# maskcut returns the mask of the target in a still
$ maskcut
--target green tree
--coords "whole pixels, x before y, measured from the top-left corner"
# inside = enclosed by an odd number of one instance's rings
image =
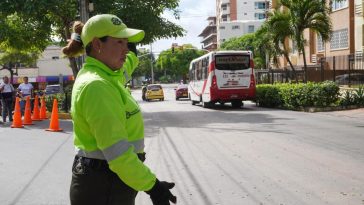
[[[45,48],[49,44],[50,40],[46,37],[48,37],[47,31],[39,21],[35,21],[31,19],[21,16],[16,13],[4,16],[1,12],[0,16],[3,17],[0,21],[0,25],[1,27],[0,32],[2,33],[0,41],[0,65],[2,65],[1,70],[8,70],[10,74],[11,82],[13,79],[13,75],[18,73],[13,69],[17,69],[20,65],[27,66],[34,66],[40,54]]]
[[[246,34],[240,37],[235,37],[223,42],[220,48],[222,50],[250,50],[254,51],[255,48],[252,46],[254,46],[255,34],[253,33],[248,33],[250,34]]]
[[[147,35],[141,44],[147,44],[161,38],[165,38],[183,36],[185,32],[183,28],[173,23],[162,17],[163,12],[167,10],[173,12],[175,18],[179,19],[179,13],[178,6],[179,0],[115,0],[109,1],[93,0],[95,10],[90,14],[93,15],[103,13],[109,13],[114,14],[122,18],[126,25],[136,28],[143,29]],[[39,22],[42,27],[42,31],[47,31],[47,40],[52,36],[57,36],[61,38],[61,45],[65,45],[67,41],[71,36],[70,27],[73,21],[78,19],[78,0],[40,0],[34,1],[12,0],[0,1],[0,16],[7,16],[16,13],[21,16],[34,22]],[[80,68],[76,63],[75,58],[70,58],[70,63],[74,76],[76,76]],[[6,30],[1,32],[12,38]],[[0,26],[2,22],[0,19]],[[33,38],[38,36],[36,34]]]
[[[263,49],[263,46],[261,40],[264,40],[261,38],[257,38],[256,33],[249,33],[251,34],[246,34],[240,37],[235,37],[228,40],[222,43],[221,47],[220,45],[220,50],[251,50],[253,53],[254,59],[254,63],[256,68],[264,68],[266,67],[265,62],[265,57],[266,59],[265,53],[265,49]]]
[[[153,54],[150,54],[150,51],[146,50],[147,51],[140,52],[139,55],[139,65],[138,67],[134,72],[132,77],[134,78],[136,77],[143,76],[147,78],[151,78],[151,68],[154,58]]]
[[[187,75],[189,70],[189,65],[192,60],[201,56],[205,54],[205,51],[204,51],[192,46],[191,44],[185,44],[181,46],[174,48],[174,52],[172,52],[172,49],[169,49],[160,53],[157,60],[156,61],[156,71],[160,73],[160,76],[164,75],[164,72],[168,73],[168,75],[172,76],[174,80],[178,80],[183,79],[184,81],[187,79]]]

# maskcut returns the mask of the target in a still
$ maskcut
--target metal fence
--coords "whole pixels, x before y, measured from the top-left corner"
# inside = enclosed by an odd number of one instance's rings
[[[278,82],[282,83],[291,82],[296,82],[296,78],[300,82],[322,82],[328,80],[336,82],[338,85],[347,86],[355,86],[364,85],[364,59],[362,55],[349,54],[351,55],[337,56],[327,57],[319,59],[317,64],[313,65],[308,65],[306,69],[302,66],[295,66],[296,73],[289,67],[282,69],[258,70],[256,72],[257,82],[258,84],[265,83],[273,83]]]

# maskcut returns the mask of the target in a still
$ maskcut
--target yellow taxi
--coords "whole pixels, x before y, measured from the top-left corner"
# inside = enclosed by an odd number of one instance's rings
[[[147,86],[146,89],[145,97],[146,101],[149,101],[155,99],[160,99],[158,100],[163,101],[164,99],[164,94],[162,86],[159,84],[151,84]]]

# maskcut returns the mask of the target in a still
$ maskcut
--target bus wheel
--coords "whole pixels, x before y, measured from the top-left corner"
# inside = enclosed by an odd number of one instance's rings
[[[210,108],[212,104],[212,103],[202,101],[202,106],[205,108]]]
[[[191,104],[194,105],[196,105],[197,102],[193,100],[191,100]]]
[[[238,100],[235,100],[231,102],[233,108],[241,108],[242,105],[242,101]]]

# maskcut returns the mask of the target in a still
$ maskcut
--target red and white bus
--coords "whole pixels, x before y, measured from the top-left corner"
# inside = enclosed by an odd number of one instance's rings
[[[256,86],[255,82],[253,56],[251,51],[214,51],[200,57],[190,62],[189,75],[190,80],[188,90],[189,97],[193,105],[201,102],[204,107],[210,107],[217,103],[223,104],[227,102],[231,103],[233,107],[238,108],[243,105],[242,101],[255,99]]]

